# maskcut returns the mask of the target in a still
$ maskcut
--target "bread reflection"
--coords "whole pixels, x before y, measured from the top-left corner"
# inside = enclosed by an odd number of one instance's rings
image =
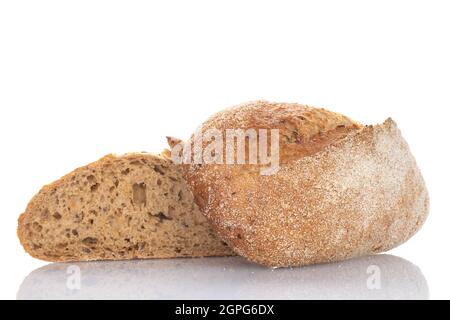
[[[34,271],[24,280],[17,295],[17,299],[428,299],[427,283],[419,268],[408,261],[392,255],[374,255],[338,263],[318,265],[299,268],[269,269],[250,263],[239,257],[184,259],[120,261],[108,262],[58,263],[50,264]]]

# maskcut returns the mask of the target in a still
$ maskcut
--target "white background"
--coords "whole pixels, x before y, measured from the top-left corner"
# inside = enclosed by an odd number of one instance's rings
[[[431,198],[431,211],[427,223],[413,239],[390,253],[408,259],[420,268],[428,283],[430,298],[450,298],[449,221],[449,165],[450,51],[450,9],[448,1],[221,1],[0,1],[0,137],[1,141],[0,176],[1,213],[0,218],[0,297],[14,299],[24,277],[34,269],[47,263],[32,258],[24,252],[16,237],[17,219],[31,197],[45,184],[76,168],[109,153],[145,150],[159,152],[165,145],[165,135],[185,138],[210,114],[228,106],[255,99],[302,103],[324,107],[347,115],[366,124],[380,123],[389,116],[396,120],[417,159],[428,186]]]

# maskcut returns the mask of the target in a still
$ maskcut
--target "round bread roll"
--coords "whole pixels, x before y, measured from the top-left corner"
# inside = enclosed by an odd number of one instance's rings
[[[325,110],[292,103],[273,103],[265,101],[256,101],[230,108],[214,115],[201,126],[202,133],[211,128],[225,134],[227,129],[255,129],[260,139],[259,129],[279,129],[279,169],[271,174],[262,174],[263,164],[192,164],[183,166],[184,175],[194,194],[196,203],[210,221],[220,237],[239,254],[254,262],[273,267],[297,266],[341,260],[389,250],[408,240],[423,224],[429,212],[429,197],[424,181],[406,142],[392,119],[387,119],[382,125],[364,126],[342,115]],[[194,145],[194,135],[187,144]],[[203,141],[203,147],[208,146],[207,142]]]

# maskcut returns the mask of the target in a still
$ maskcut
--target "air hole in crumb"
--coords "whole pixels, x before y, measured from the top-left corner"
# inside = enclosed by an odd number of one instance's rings
[[[130,173],[130,169],[128,168],[120,172],[124,175],[128,175]]]
[[[87,175],[87,180],[90,182],[94,182],[95,180],[95,176],[93,175],[89,175],[88,177]]]
[[[99,185],[100,184],[96,183],[90,187],[91,192],[94,192],[98,189]]]
[[[72,234],[75,236],[78,236],[79,235],[77,230],[73,229],[75,230],[72,230]]]
[[[157,179],[157,182],[156,182],[158,186],[161,186],[162,182],[160,179]]]
[[[41,212],[41,217],[45,220],[49,218],[50,213],[48,209],[47,208],[45,209]]]
[[[66,248],[68,244],[69,243],[65,242],[63,243],[59,243],[58,242],[57,247],[61,249],[63,248]]]
[[[33,227],[37,232],[41,232],[43,228],[39,223],[35,222],[34,221],[32,225]]]
[[[82,220],[83,222],[84,216],[84,212],[79,213],[75,214],[75,219],[73,220],[77,223],[81,222]]]
[[[83,239],[82,242],[84,245],[93,246],[91,245],[96,245],[98,241],[97,238],[91,237],[87,237]]]
[[[57,220],[61,219],[62,216],[57,212],[56,211],[53,215],[53,217]]]
[[[133,190],[133,203],[136,205],[141,205],[146,206],[146,187],[145,183],[135,183],[132,188]]]
[[[166,215],[162,212],[158,212],[158,214],[153,217],[155,217],[159,219],[159,222],[163,222],[165,220],[172,220],[172,218]]]
[[[161,166],[157,165],[154,166],[154,171],[162,175],[166,174],[165,173],[162,168]]]

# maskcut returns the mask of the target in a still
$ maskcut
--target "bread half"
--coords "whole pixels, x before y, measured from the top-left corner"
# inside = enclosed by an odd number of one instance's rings
[[[217,238],[206,219],[194,204],[192,195],[178,170],[171,161],[155,155],[144,153],[136,153],[120,156],[107,155],[98,161],[76,170],[57,181],[44,187],[30,202],[25,212],[19,218],[18,234],[20,241],[27,252],[34,257],[48,261],[71,261],[127,259],[215,256],[224,256],[233,254],[227,245]]]

